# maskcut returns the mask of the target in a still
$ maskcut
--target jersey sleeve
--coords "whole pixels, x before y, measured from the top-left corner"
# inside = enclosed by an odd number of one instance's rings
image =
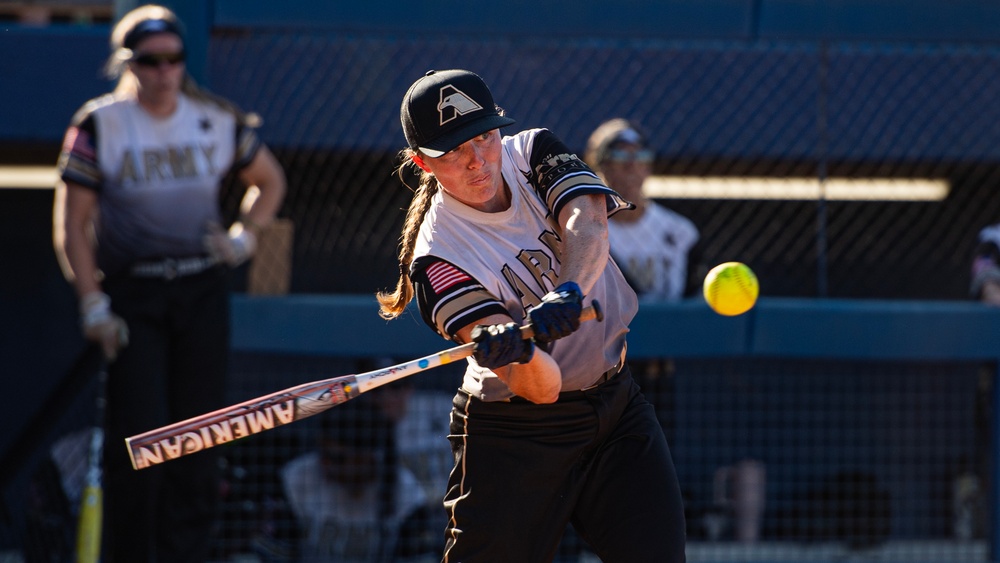
[[[58,162],[58,171],[61,179],[66,182],[72,182],[94,190],[99,190],[104,180],[97,159],[95,118],[90,114],[80,114],[75,118],[65,134]]]
[[[556,218],[567,203],[576,197],[588,194],[605,194],[609,217],[621,210],[634,208],[633,204],[625,200],[613,190],[605,185],[593,171],[557,137],[549,131],[542,129],[533,140],[529,157],[531,172],[530,182]]]
[[[509,314],[501,301],[467,273],[450,262],[431,256],[424,256],[416,260],[412,266],[411,281],[421,316],[425,323],[442,336],[451,340],[461,328],[493,314]]]
[[[236,151],[233,169],[238,171],[248,166],[254,159],[262,144],[259,137],[256,133],[255,129],[239,122],[236,129]]]

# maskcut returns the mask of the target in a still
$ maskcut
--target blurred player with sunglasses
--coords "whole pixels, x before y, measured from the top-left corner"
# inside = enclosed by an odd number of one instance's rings
[[[978,243],[976,247],[972,264],[970,294],[972,298],[993,306],[1000,306],[1000,224],[995,224],[983,228],[978,235]]]
[[[274,219],[287,189],[282,168],[254,132],[258,119],[198,87],[186,71],[182,25],[169,9],[148,4],[128,12],[112,29],[107,75],[119,80],[113,92],[87,102],[74,117],[67,131],[58,163],[62,180],[55,202],[55,243],[61,262],[78,295],[84,337],[99,344],[109,362],[107,444],[105,451],[105,562],[206,561],[220,480],[215,456],[193,456],[149,475],[132,471],[123,442],[125,436],[223,407],[229,340],[229,270],[253,255],[259,230]],[[224,178],[233,172],[257,197],[246,201],[242,218],[227,231],[221,227],[220,190]]]
[[[654,155],[637,126],[624,119],[616,118],[603,123],[590,135],[585,155],[586,162],[598,173],[605,183],[635,205],[635,209],[616,214],[609,222],[611,254],[622,268],[626,277],[641,299],[674,301],[696,294],[707,271],[697,264],[698,229],[688,218],[655,202],[644,194],[643,185],[651,175]]]

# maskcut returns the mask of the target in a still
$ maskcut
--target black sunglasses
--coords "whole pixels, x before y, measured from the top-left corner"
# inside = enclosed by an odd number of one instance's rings
[[[186,61],[186,53],[183,51],[173,53],[149,53],[136,55],[131,60],[140,66],[151,67],[158,67],[163,64],[174,65]]]

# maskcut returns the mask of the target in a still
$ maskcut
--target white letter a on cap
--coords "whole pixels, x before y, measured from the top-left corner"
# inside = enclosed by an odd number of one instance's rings
[[[438,109],[440,114],[440,126],[460,116],[483,108],[470,97],[450,84],[442,87],[440,91],[440,101],[438,105]]]

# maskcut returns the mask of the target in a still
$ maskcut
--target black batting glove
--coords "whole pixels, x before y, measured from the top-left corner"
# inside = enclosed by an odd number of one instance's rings
[[[582,309],[583,295],[579,287],[575,282],[570,281],[561,284],[542,298],[542,302],[528,312],[534,335],[534,340],[541,344],[546,344],[569,335],[579,328]]]
[[[473,353],[473,357],[480,366],[490,369],[495,369],[513,363],[527,363],[532,358],[534,351],[534,344],[532,340],[523,338],[519,326],[513,322],[505,324],[483,325],[476,326],[471,333],[472,341],[476,343]]]

